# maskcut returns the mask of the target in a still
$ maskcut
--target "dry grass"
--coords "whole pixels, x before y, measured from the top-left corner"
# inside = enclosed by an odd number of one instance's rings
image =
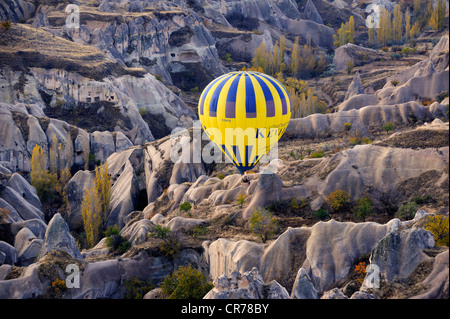
[[[132,69],[124,67],[108,59],[104,53],[95,47],[76,43],[66,39],[54,35],[40,28],[34,28],[28,25],[20,24],[13,24],[10,30],[5,31],[0,34],[0,67],[8,66],[17,71],[28,72],[29,67],[38,67],[48,69],[53,68],[76,72],[82,75],[96,80],[100,80],[109,75],[119,76],[128,74],[136,76],[142,76],[147,72],[142,69]]]

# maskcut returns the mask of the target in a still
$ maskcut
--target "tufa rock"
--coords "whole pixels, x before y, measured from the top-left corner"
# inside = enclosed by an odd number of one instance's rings
[[[63,250],[67,252],[70,256],[81,259],[83,258],[78,248],[75,240],[70,233],[68,225],[59,213],[56,213],[50,221],[47,228],[41,250],[39,255],[39,259],[45,256],[49,252],[53,250]]]

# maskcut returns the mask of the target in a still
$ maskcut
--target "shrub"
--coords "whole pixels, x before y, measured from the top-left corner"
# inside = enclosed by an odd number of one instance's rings
[[[125,293],[124,298],[127,299],[143,299],[143,297],[146,293],[155,288],[155,285],[150,281],[146,281],[142,280],[137,277],[133,277],[124,281],[123,285],[124,285],[126,290]]]
[[[0,208],[0,223],[2,223],[6,222],[9,215],[10,215],[10,211],[5,208]]]
[[[301,199],[300,202],[295,198],[294,199],[293,197],[289,203],[289,207],[295,210],[302,209],[306,207],[307,205],[307,200],[304,198]]]
[[[436,100],[440,103],[447,97],[449,96],[449,91],[442,91],[441,93],[436,96]]]
[[[268,239],[272,237],[278,229],[278,223],[275,217],[271,213],[266,210],[260,209],[256,209],[252,215],[250,219],[250,230],[254,233],[259,236],[264,244]]]
[[[171,274],[165,277],[160,286],[164,294],[168,296],[169,299],[201,299],[213,288],[213,284],[207,280],[207,277],[203,273],[189,265],[185,266],[181,266]]]
[[[344,190],[336,190],[332,192],[326,197],[326,202],[330,207],[333,211],[337,212],[347,208],[350,203],[350,195]]]
[[[238,197],[236,201],[237,201],[237,203],[240,207],[241,209],[246,200],[246,195],[242,194],[239,195],[238,196]]]
[[[167,257],[171,256],[172,257],[176,257],[181,249],[182,248],[182,244],[179,239],[174,235],[172,234],[160,244],[160,249],[161,253]]]
[[[417,210],[417,204],[414,202],[409,202],[401,205],[395,215],[398,218],[404,220],[408,220],[413,219]]]
[[[350,131],[352,127],[352,124],[350,123],[344,123],[344,127],[343,125],[344,131]]]
[[[139,113],[141,116],[145,116],[149,114],[149,110],[147,108],[143,107],[142,107],[140,108],[139,109]]]
[[[432,199],[431,195],[428,194],[423,197],[421,196],[415,196],[413,199],[414,202],[418,205],[422,205],[428,203],[429,203],[433,200]]]
[[[399,83],[399,81],[397,80],[392,80],[391,83],[395,88]]]
[[[125,253],[131,246],[130,242],[120,235],[118,225],[114,225],[109,227],[108,228],[104,233],[106,237],[106,244],[108,248],[110,248],[111,251],[116,253],[121,254]]]
[[[322,221],[328,219],[329,217],[327,210],[321,208],[317,210],[316,210],[313,216],[314,218],[322,220]]]
[[[0,23],[0,27],[4,30],[8,30],[10,29],[12,25],[12,21],[10,20],[6,21],[1,21]]]
[[[49,201],[54,197],[55,189],[58,181],[56,173],[49,172],[46,168],[45,159],[45,155],[41,147],[36,144],[32,152],[30,177],[30,183],[36,190],[41,202],[45,202]]]
[[[354,269],[357,274],[357,281],[361,284],[362,284],[366,276],[366,268],[367,266],[365,262],[363,261],[361,262],[359,262],[356,266],[355,264],[355,269]]]
[[[310,154],[310,158],[321,158],[325,155],[324,154],[323,150],[321,150]]]
[[[167,227],[162,226],[160,225],[156,225],[150,233],[149,236],[151,237],[163,239],[167,239],[170,234],[171,230]]]
[[[449,246],[449,218],[441,215],[435,216],[428,216],[426,225],[425,229],[431,232],[435,238],[435,242],[436,246]]]
[[[382,130],[386,131],[388,133],[394,129],[395,127],[393,123],[391,122],[387,122],[382,125]]]
[[[221,173],[217,175],[218,178],[222,180],[225,178],[225,175]]]
[[[191,232],[193,237],[196,238],[198,238],[206,236],[208,232],[208,230],[207,226],[201,225],[199,225],[192,228]]]
[[[354,209],[354,212],[356,216],[357,217],[363,221],[365,221],[366,216],[370,216],[374,209],[373,201],[372,201],[370,197],[365,196],[360,198],[360,199],[356,201]]]
[[[182,247],[182,244],[178,238],[176,233],[172,233],[172,232],[169,228],[160,225],[156,225],[150,233],[149,237],[161,239],[163,240],[159,247],[162,254],[166,256],[176,256]]]
[[[180,211],[189,211],[192,207],[192,205],[188,202],[183,202],[179,207]]]
[[[354,68],[354,66],[353,61],[348,61],[347,64],[346,70],[348,74],[352,74],[351,73]]]

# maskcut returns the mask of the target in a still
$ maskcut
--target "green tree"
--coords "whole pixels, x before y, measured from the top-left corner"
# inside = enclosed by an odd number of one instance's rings
[[[259,236],[263,243],[264,243],[273,236],[278,229],[278,222],[272,214],[266,210],[262,209],[256,209],[249,220],[250,230],[254,233]]]
[[[181,266],[171,274],[164,278],[160,285],[163,293],[170,299],[202,299],[213,287],[212,283],[208,281],[207,276],[190,265],[186,266]]]
[[[372,201],[370,197],[366,196],[364,196],[357,200],[355,204],[354,211],[356,217],[365,222],[365,218],[371,215],[374,209],[373,201]]]

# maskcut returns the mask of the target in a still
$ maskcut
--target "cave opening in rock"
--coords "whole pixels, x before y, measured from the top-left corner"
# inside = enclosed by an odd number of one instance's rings
[[[139,211],[143,211],[146,206],[148,205],[148,201],[147,192],[145,188],[141,190],[140,190],[136,198],[135,210]]]

